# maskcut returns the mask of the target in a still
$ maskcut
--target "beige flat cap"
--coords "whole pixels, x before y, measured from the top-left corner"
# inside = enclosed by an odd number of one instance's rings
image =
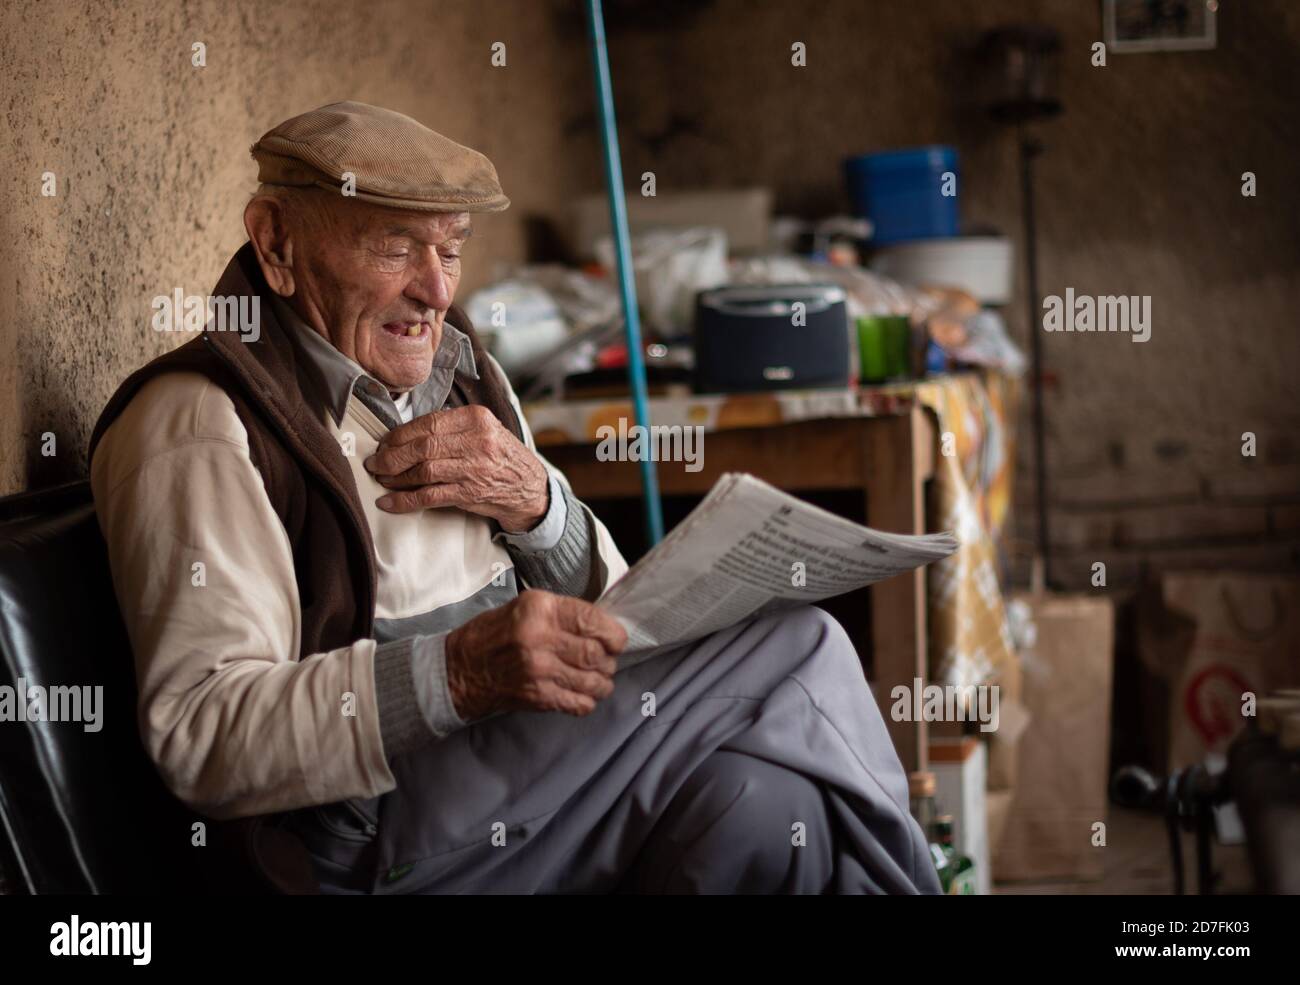
[[[355,175],[356,199],[389,207],[432,212],[498,212],[508,207],[509,200],[502,191],[495,168],[484,155],[432,131],[408,116],[358,102],[337,102],[284,121],[261,137],[251,149],[262,183],[341,190],[345,171]]]

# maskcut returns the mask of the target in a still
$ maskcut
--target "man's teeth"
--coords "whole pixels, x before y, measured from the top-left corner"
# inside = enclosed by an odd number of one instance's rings
[[[407,335],[412,337],[420,335],[422,331],[422,324],[420,323],[409,325],[406,331]]]

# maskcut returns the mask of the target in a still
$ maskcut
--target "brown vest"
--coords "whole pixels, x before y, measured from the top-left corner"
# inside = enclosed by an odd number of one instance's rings
[[[300,392],[295,346],[275,317],[267,287],[251,244],[245,244],[231,260],[212,294],[223,297],[261,296],[258,342],[244,342],[244,333],[209,331],[137,370],[117,390],[98,419],[89,445],[92,458],[102,435],[143,385],[158,374],[176,371],[201,372],[229,396],[248,434],[252,461],[262,476],[270,502],[289,535],[302,614],[301,657],[339,648],[373,635],[377,569],[372,540],[352,472],[340,446]],[[521,429],[502,376],[484,352],[466,314],[453,305],[445,318],[470,337],[479,376],[477,381],[457,371],[453,385],[459,387],[466,403],[484,404],[522,441]]]
[[[290,540],[301,609],[301,647],[298,658],[343,647],[373,634],[377,571],[373,544],[353,475],[339,444],[315,414],[299,388],[295,348],[266,299],[270,294],[250,243],[243,246],[231,260],[212,294],[222,297],[261,297],[258,342],[244,342],[244,333],[208,331],[134,372],[112,396],[91,434],[90,457],[104,433],[148,379],[167,372],[188,371],[201,373],[228,394],[248,434],[251,458],[263,479],[267,495]],[[195,870],[196,884],[221,893],[271,890],[298,894],[320,891],[302,843],[275,825],[273,817],[253,817],[213,825],[210,835],[213,852]],[[508,386],[482,348],[466,314],[453,306],[445,318],[470,337],[479,377],[478,381],[458,372],[453,381],[465,403],[484,404],[522,441],[521,427],[508,395]]]

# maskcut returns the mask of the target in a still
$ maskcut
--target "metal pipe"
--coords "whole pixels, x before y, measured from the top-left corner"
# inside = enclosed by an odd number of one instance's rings
[[[650,427],[644,362],[618,140],[601,0],[588,0],[586,9],[603,143],[605,171],[620,294],[624,313],[624,330],[628,355],[628,375],[636,423],[646,429]],[[663,520],[654,461],[647,458],[639,462],[647,537],[651,547],[663,538]]]
[[[1043,402],[1043,361],[1040,316],[1041,312],[1038,277],[1036,224],[1033,179],[1033,160],[1042,150],[1041,145],[1031,137],[1022,125],[1018,128],[1024,220],[1027,278],[1028,308],[1027,315],[1030,332],[1032,404],[1032,434],[1034,450],[1035,517],[1036,523],[1036,556],[1042,566],[1042,579],[1044,587],[1051,587],[1051,575],[1045,435],[1045,418]]]

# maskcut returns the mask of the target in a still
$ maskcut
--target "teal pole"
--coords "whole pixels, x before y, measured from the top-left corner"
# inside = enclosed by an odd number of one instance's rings
[[[617,266],[618,283],[625,319],[624,329],[628,356],[628,374],[636,424],[649,429],[648,399],[638,310],[617,134],[617,130],[601,0],[587,0],[587,16],[603,144],[605,172]],[[651,547],[663,539],[663,520],[654,461],[642,460],[640,466],[646,532]]]

